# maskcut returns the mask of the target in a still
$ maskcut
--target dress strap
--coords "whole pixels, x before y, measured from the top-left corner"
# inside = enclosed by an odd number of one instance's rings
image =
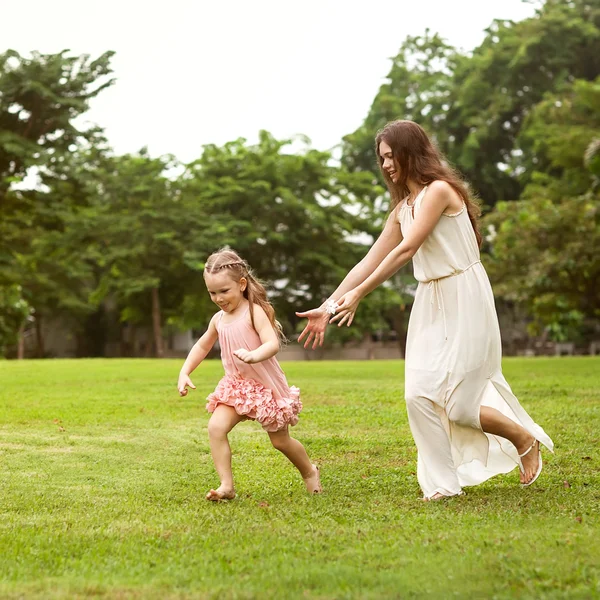
[[[237,318],[230,322],[226,323],[223,324],[224,327],[228,327],[237,323],[244,319],[249,312],[250,308],[249,302],[246,308]],[[219,321],[219,325],[220,323],[224,313],[222,310],[220,316]]]
[[[428,185],[425,185],[421,191],[420,191],[415,200],[414,205],[416,207],[421,204],[422,201],[428,188]]]

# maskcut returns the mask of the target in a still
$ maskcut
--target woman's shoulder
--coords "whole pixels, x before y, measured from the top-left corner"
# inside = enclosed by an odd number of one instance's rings
[[[455,188],[449,183],[443,180],[436,180],[428,184],[425,196],[428,197],[428,202],[435,202],[440,208],[444,207],[444,213],[454,213],[462,208],[463,204],[463,200]]]
[[[450,195],[454,196],[458,194],[456,191],[447,181],[443,180],[435,180],[427,185],[427,192],[437,195]]]

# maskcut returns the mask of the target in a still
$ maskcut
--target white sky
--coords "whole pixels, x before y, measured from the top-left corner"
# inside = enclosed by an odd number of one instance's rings
[[[308,135],[317,149],[329,149],[360,125],[391,66],[389,58],[395,55],[407,35],[420,35],[427,28],[442,35],[454,45],[467,50],[476,47],[494,18],[519,20],[533,14],[535,7],[520,0],[392,0],[381,2],[362,0],[175,0],[18,0],[0,0],[1,30],[0,51],[12,48],[25,55],[33,49],[48,53],[68,49],[77,54],[90,53],[94,59],[106,50],[117,51],[112,63],[118,82],[95,99],[86,118],[104,127],[111,145],[118,153],[133,152],[147,145],[152,155],[171,153],[181,160],[190,161],[200,156],[202,144],[225,142],[242,136],[254,142],[260,129],[266,129],[281,138],[300,133]]]

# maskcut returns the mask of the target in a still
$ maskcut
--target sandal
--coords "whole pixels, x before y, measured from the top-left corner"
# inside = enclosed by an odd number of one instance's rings
[[[532,451],[537,443],[538,447],[538,468],[536,473],[532,479],[527,483],[522,483],[521,486],[523,487],[527,487],[534,483],[540,475],[543,467],[540,443],[536,438],[530,446],[524,453],[518,455],[518,462],[521,473],[525,472],[521,459]]]

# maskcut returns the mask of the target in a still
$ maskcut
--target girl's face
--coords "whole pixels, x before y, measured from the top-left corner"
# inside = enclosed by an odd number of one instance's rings
[[[397,164],[394,160],[392,150],[390,146],[385,142],[381,140],[379,147],[379,152],[381,159],[382,163],[382,167],[388,174],[393,183],[397,183],[399,179],[399,176]]]
[[[205,273],[204,278],[211,300],[225,312],[233,312],[240,304],[244,298],[243,293],[247,286],[247,281],[244,277],[237,281],[232,277],[232,272],[226,270],[215,273]]]

